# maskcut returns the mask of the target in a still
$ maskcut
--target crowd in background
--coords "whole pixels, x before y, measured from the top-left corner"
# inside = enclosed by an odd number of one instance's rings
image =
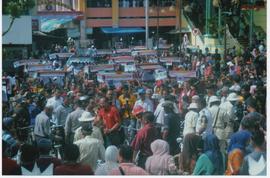
[[[45,84],[39,80],[27,77],[3,75],[3,79],[10,81],[10,92],[4,93],[2,109],[3,118],[2,122],[3,168],[2,175],[150,175],[266,175],[266,48],[262,41],[258,41],[251,50],[247,48],[241,55],[235,48],[229,50],[225,58],[221,58],[218,49],[212,55],[206,47],[204,54],[201,50],[193,52],[188,50],[179,66],[185,70],[196,70],[196,77],[185,81],[178,81],[172,78],[154,82],[126,81],[119,86],[97,82],[81,75],[73,76],[72,80],[66,80],[64,86],[60,86],[52,81]]]

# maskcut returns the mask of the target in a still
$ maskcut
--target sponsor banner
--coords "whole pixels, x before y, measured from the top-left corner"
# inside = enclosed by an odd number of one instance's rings
[[[106,64],[102,65],[92,65],[90,66],[90,70],[91,72],[106,71],[113,71],[114,69],[114,65],[110,64]]]
[[[124,65],[124,71],[127,72],[132,72],[136,71],[136,67],[135,64],[127,65],[128,64]]]
[[[38,65],[28,65],[27,71],[30,72],[36,71],[49,70],[53,70],[53,66],[50,64],[40,64]]]
[[[143,70],[152,70],[161,69],[165,69],[160,65],[142,65],[139,67]]]
[[[15,68],[25,65],[30,65],[39,64],[42,62],[40,60],[34,59],[32,60],[23,60],[17,61],[13,63],[14,68]]]
[[[121,74],[113,73],[100,73],[98,74],[97,75],[97,80],[100,82],[116,81],[122,81],[133,80],[133,73],[119,73]]]
[[[158,71],[158,69],[155,73],[155,80],[157,81],[158,80],[162,80],[167,79],[167,71]]]
[[[173,78],[176,78],[182,80],[188,78],[186,79],[191,78],[195,78],[196,76],[196,71],[181,71],[183,72],[177,71],[169,71],[169,76]]]
[[[75,54],[73,53],[52,53],[54,54],[50,54],[49,57],[51,59],[56,59],[56,55],[57,56],[60,58],[68,58],[72,56],[73,55]]]
[[[40,77],[65,77],[65,72],[61,71],[52,71],[48,72],[38,72]]]

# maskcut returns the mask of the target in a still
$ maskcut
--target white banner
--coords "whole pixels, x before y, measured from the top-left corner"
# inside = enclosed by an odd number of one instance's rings
[[[136,71],[136,67],[135,64],[129,65],[127,65],[127,64],[123,66],[125,67],[124,70],[126,72],[131,72]]]
[[[37,71],[48,70],[53,70],[53,66],[50,64],[41,64],[39,65],[29,65],[27,69],[29,72]]]
[[[160,80],[167,79],[167,72],[165,71],[156,71],[155,74],[155,80]]]

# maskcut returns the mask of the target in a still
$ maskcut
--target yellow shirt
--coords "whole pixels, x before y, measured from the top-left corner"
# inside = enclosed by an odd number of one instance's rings
[[[125,118],[129,118],[131,114],[132,110],[133,107],[136,101],[136,97],[134,95],[130,95],[130,98],[126,99],[128,98],[124,97],[124,95],[120,95],[122,96],[118,96],[120,97],[118,98],[120,103],[121,108],[125,108],[126,104],[128,104],[129,108],[129,112],[126,108],[124,111],[123,116]]]

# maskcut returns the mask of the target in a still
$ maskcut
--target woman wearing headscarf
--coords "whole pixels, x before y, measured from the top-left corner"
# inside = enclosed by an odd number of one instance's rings
[[[196,165],[193,172],[193,175],[223,175],[225,171],[225,158],[222,154],[220,150],[219,143],[219,141],[216,135],[212,134],[210,134],[206,136],[204,142],[204,152],[199,158],[196,163]]]
[[[200,150],[202,147],[202,140],[201,136],[199,136],[193,133],[189,134],[187,134],[184,138],[183,146],[183,150],[179,158],[179,172],[180,174],[191,175],[193,172],[196,162],[196,161],[199,156]]]
[[[119,166],[117,162],[118,150],[116,146],[112,145],[108,147],[107,148],[105,152],[105,163],[101,164],[97,169],[96,168],[95,175],[108,175],[112,169],[114,169],[118,167]]]
[[[225,175],[238,175],[245,155],[246,155],[246,146],[247,146],[249,142],[251,137],[251,133],[249,131],[245,130],[242,130],[235,133],[231,136],[231,139],[228,148],[228,158],[227,169],[225,173]]]
[[[159,139],[158,139],[151,143],[151,149],[153,153],[153,155],[148,158],[146,162],[145,167],[147,172],[153,175],[166,175],[170,174],[170,166],[171,168],[174,164],[173,160],[173,156],[169,155],[169,145],[166,141]]]

